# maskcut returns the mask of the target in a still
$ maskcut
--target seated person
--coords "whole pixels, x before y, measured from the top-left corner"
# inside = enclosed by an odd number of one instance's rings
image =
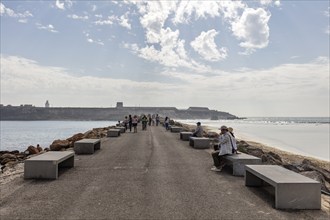
[[[193,132],[192,137],[202,137],[203,135],[203,129],[200,122],[197,122],[197,127],[195,131]]]
[[[228,155],[233,154],[233,150],[232,139],[233,138],[229,132],[228,133],[228,128],[225,126],[221,126],[220,130],[221,130],[219,138],[219,151],[216,151],[212,153],[212,157],[214,162],[214,167],[211,168],[212,171],[216,171],[220,172],[225,165],[225,163],[223,159],[224,156]]]

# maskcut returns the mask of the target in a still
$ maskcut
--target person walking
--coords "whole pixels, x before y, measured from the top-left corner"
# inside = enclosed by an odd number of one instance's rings
[[[137,129],[138,119],[137,115],[134,115],[132,119],[132,125],[134,129],[134,133],[137,133]]]
[[[166,130],[169,130],[169,126],[170,118],[166,116],[164,123],[165,125]]]
[[[128,123],[129,125],[130,133],[132,130],[132,120],[133,120],[131,115],[129,115]]]
[[[143,115],[141,120],[142,122],[142,130],[146,130],[147,128],[148,119],[146,115]]]
[[[156,114],[156,125],[157,127],[160,121],[160,118],[158,114]]]
[[[128,126],[128,118],[126,115],[125,118],[123,122],[125,128],[125,132],[128,128],[127,129]]]

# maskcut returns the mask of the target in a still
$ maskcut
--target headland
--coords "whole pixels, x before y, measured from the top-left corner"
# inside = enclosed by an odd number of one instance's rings
[[[125,115],[158,114],[162,116],[167,116],[171,118],[182,119],[238,119],[238,117],[230,113],[216,110],[211,110],[206,107],[190,107],[187,109],[178,109],[175,107],[125,107],[122,102],[117,102],[116,107],[108,108],[84,108],[62,107],[50,107],[47,105],[44,107],[37,107],[30,105],[13,106],[9,105],[5,106],[1,104],[0,109],[0,120],[86,120],[112,120],[116,121],[122,119]]]

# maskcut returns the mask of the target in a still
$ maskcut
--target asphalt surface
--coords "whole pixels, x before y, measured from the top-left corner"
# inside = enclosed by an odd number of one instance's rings
[[[305,210],[291,211],[274,209],[274,193],[271,188],[252,188],[244,186],[244,178],[232,176],[230,170],[226,169],[219,173],[211,172],[212,160],[209,150],[197,150],[190,147],[188,142],[179,140],[179,134],[166,131],[163,127],[148,127],[147,131],[138,130],[137,134],[127,132],[116,138],[104,138],[100,149],[92,155],[76,155],[74,168],[61,170],[58,180],[25,180],[21,177],[16,179],[9,184],[1,186],[0,214],[1,220],[10,219],[328,219],[328,215],[320,210]]]

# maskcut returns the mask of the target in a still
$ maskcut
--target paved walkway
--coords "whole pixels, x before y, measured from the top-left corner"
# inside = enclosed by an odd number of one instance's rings
[[[317,210],[311,211],[306,210],[298,211],[283,211],[274,209],[274,198],[264,189],[249,188],[244,186],[244,178],[231,176],[229,170],[218,173],[210,171],[212,162],[209,151],[192,149],[187,142],[179,141],[179,134],[167,132],[161,127],[149,127],[147,131],[139,130],[137,134],[126,133],[117,138],[103,138],[101,149],[92,155],[75,155],[75,167],[61,172],[58,180],[26,180],[19,178],[1,188],[0,216],[2,220],[14,218],[29,219],[312,219],[324,219],[328,217],[325,212]]]

